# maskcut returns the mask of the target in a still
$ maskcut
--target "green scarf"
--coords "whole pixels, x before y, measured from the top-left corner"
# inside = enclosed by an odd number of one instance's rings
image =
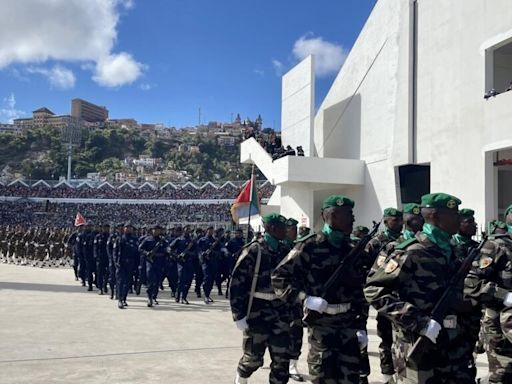
[[[345,240],[345,236],[346,237],[344,233],[334,229],[330,227],[326,222],[323,227],[322,231],[326,236],[328,240],[331,245],[339,249]]]
[[[512,224],[507,224],[507,227],[508,233],[512,234]]]
[[[437,245],[442,251],[442,253],[447,257],[451,257],[452,251],[450,244],[451,235],[450,234],[431,224],[425,223],[423,226],[423,232],[427,237],[430,241]]]
[[[462,245],[466,245],[470,243],[471,241],[471,239],[466,237],[459,234],[456,234],[452,237],[456,244]]]
[[[415,237],[415,233],[412,231],[408,229],[405,229],[402,233],[404,240],[409,240]]]
[[[264,239],[265,241],[268,245],[270,250],[275,252],[278,250],[279,246],[279,241],[272,236],[270,234],[266,232],[264,235]]]
[[[389,238],[387,239],[393,240],[397,240],[400,235],[401,234],[399,230],[399,232],[395,232],[391,231],[388,227],[385,227],[384,232],[384,234]]]

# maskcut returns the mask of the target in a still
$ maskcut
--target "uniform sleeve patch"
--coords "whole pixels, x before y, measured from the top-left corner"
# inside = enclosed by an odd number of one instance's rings
[[[484,269],[488,267],[493,263],[493,259],[490,257],[483,257],[480,259],[479,266],[482,269]]]
[[[385,269],[384,269],[387,274],[388,272],[388,274],[393,272],[397,269],[399,265],[395,260],[391,259],[391,261],[390,259],[386,265]]]
[[[378,267],[382,267],[385,263],[386,259],[386,256],[382,255],[380,255],[377,260],[377,265]]]

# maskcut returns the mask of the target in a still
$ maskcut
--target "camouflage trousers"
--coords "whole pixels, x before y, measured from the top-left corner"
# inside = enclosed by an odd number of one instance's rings
[[[507,324],[512,328],[512,313],[507,314],[510,309],[504,309],[500,315],[496,310],[486,309],[484,318],[482,322],[482,328],[483,340],[489,364],[489,383],[494,383],[505,384],[512,383],[512,343],[509,339],[511,330],[509,330]]]
[[[393,363],[392,350],[393,337],[392,332],[392,325],[390,320],[386,318],[379,314],[377,314],[377,335],[380,337],[381,341],[379,345],[379,352],[381,373],[388,375],[393,375],[395,371]]]
[[[249,329],[244,331],[243,342],[243,355],[238,364],[238,372],[241,377],[248,378],[259,368],[263,366],[263,360],[266,349],[268,348],[271,359],[269,379],[269,384],[276,384],[287,383],[289,378],[289,350],[290,342],[289,329],[283,330],[277,330]]]
[[[417,363],[418,368],[413,368],[406,362],[406,357],[415,340],[414,338],[403,337],[404,335],[395,331],[393,333],[393,343],[392,348],[394,363],[397,374],[397,383],[416,384],[474,384],[475,380],[468,360],[466,352],[468,348],[466,343],[470,343],[469,338],[464,339],[460,333],[458,337],[449,337],[448,331],[442,330],[438,338],[440,347],[434,347],[429,351],[426,352],[423,360]],[[454,330],[449,333],[457,333]]]
[[[302,319],[303,315],[302,306],[292,308],[293,320],[290,325],[290,359],[294,360],[298,360],[300,356],[303,342],[303,337],[304,331]]]
[[[334,384],[341,383],[346,384],[350,383],[359,384],[360,356],[360,350],[356,334],[356,329],[347,328],[331,327],[317,325],[308,328],[308,339],[310,347],[307,360],[309,368],[309,373],[313,384]]]

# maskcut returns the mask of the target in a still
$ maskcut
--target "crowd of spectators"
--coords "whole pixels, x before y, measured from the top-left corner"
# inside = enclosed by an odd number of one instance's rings
[[[230,203],[208,204],[128,204],[54,203],[47,204],[39,202],[26,201],[0,202],[0,222],[4,225],[10,225],[21,224],[25,226],[35,226],[58,227],[64,228],[73,226],[76,215],[78,211],[85,217],[87,221],[95,224],[110,223],[108,224],[123,223],[129,221],[137,226],[157,223],[161,225],[193,223],[231,223]]]
[[[281,137],[274,132],[267,133],[257,130],[246,130],[245,133],[244,139],[248,139],[252,137],[272,156],[272,160],[275,160],[285,156],[304,156],[304,151],[302,146],[297,146],[295,150],[288,144],[285,148],[282,144]]]
[[[62,198],[101,199],[146,199],[183,200],[226,199],[235,199],[238,195],[242,186],[238,187],[230,184],[226,184],[221,188],[216,188],[209,183],[200,188],[195,188],[189,184],[180,188],[175,188],[170,185],[159,188],[146,185],[141,188],[133,188],[127,185],[120,188],[113,188],[107,185],[97,188],[86,185],[75,188],[62,184],[56,187],[51,187],[41,184],[34,186],[26,186],[20,183],[8,186],[0,185],[0,196],[9,197],[19,197]],[[264,185],[260,182],[259,194],[262,199],[269,198],[275,188],[268,183]]]

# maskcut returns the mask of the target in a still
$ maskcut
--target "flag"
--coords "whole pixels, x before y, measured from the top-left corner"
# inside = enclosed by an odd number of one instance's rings
[[[74,223],[75,227],[81,226],[86,224],[86,220],[85,219],[80,213],[81,212],[77,212]]]
[[[254,174],[249,181],[245,184],[242,190],[235,201],[231,207],[231,214],[234,222],[238,224],[241,219],[248,219],[254,216],[259,216],[260,208],[257,190],[255,180]]]

